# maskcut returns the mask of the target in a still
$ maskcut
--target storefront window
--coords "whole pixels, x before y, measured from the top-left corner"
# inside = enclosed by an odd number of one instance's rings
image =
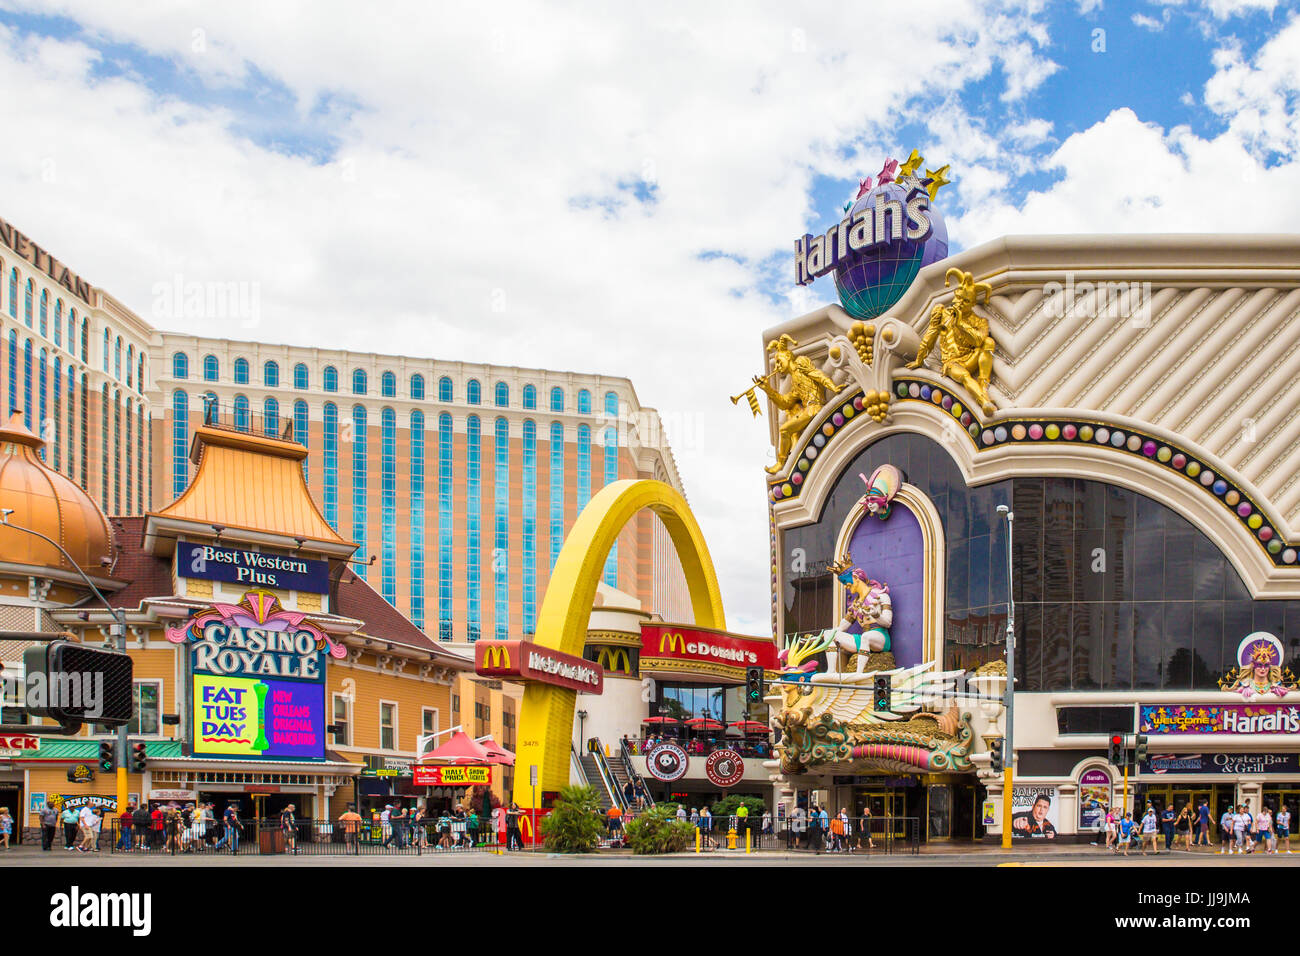
[[[389,702],[380,702],[380,749],[395,749],[396,733],[396,705]]]
[[[334,742],[335,746],[347,746],[350,742],[350,730],[348,701],[345,696],[337,694],[333,696],[333,724],[335,725]]]

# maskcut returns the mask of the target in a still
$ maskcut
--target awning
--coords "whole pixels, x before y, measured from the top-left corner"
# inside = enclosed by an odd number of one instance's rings
[[[493,763],[512,767],[515,763],[515,755],[501,746],[490,735],[476,742],[485,749],[491,758]]]
[[[500,762],[494,759],[487,749],[475,741],[462,731],[456,731],[445,744],[421,756],[417,762],[423,765],[488,765]]]

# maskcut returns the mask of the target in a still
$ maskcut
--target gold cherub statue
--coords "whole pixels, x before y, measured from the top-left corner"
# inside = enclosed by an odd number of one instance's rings
[[[982,293],[987,301],[992,287],[986,283],[976,283],[970,273],[951,267],[945,277],[945,288],[955,275],[958,282],[951,306],[936,305],[931,312],[929,326],[922,340],[915,360],[906,366],[910,369],[920,368],[938,340],[942,364],[941,373],[967,388],[979,401],[985,414],[993,414],[995,407],[988,394],[995,343],[989,332],[988,320],[974,313],[974,305]]]
[[[783,394],[771,386],[765,377],[754,375],[753,382],[764,391],[778,408],[786,414],[779,428],[779,440],[775,464],[766,468],[766,472],[774,474],[782,470],[797,437],[822,408],[825,402],[824,389],[828,389],[833,395],[841,390],[830,378],[814,366],[807,356],[795,356],[792,350],[797,343],[789,334],[782,334],[779,338],[768,343],[767,349],[772,355],[772,370],[778,375],[790,377],[790,388]]]

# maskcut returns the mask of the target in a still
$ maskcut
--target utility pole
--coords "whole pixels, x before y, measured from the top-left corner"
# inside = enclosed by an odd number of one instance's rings
[[[83,579],[94,595],[108,610],[113,619],[108,632],[118,652],[126,654],[126,635],[127,627],[125,610],[113,607],[85,572],[72,557],[58,542],[35,530],[10,523],[9,516],[13,513],[13,509],[1,509],[0,514],[0,523],[5,526],[40,538],[56,548]],[[118,813],[126,808],[128,793],[127,769],[128,751],[128,724],[122,724],[117,727],[116,742],[116,784]]]
[[[1015,755],[1013,735],[1014,719],[1014,643],[1013,554],[1012,541],[1014,514],[1007,505],[999,505],[996,510],[1007,518],[1007,596],[1006,661],[1007,674],[1004,689],[1004,763],[1002,849],[1011,849],[1012,799]]]

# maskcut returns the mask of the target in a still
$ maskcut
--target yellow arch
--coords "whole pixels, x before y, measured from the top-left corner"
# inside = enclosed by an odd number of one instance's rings
[[[582,511],[566,539],[549,582],[538,617],[534,643],[575,656],[583,655],[589,618],[606,557],[624,526],[642,509],[649,508],[663,520],[683,567],[696,624],[725,631],[725,619],[717,578],[702,533],[684,497],[665,482],[647,479],[615,481],[596,494]],[[525,687],[521,708],[513,799],[522,807],[531,807],[533,799],[529,767],[539,766],[538,800],[542,791],[558,791],[569,782],[570,748],[576,698],[576,691],[532,682]]]

